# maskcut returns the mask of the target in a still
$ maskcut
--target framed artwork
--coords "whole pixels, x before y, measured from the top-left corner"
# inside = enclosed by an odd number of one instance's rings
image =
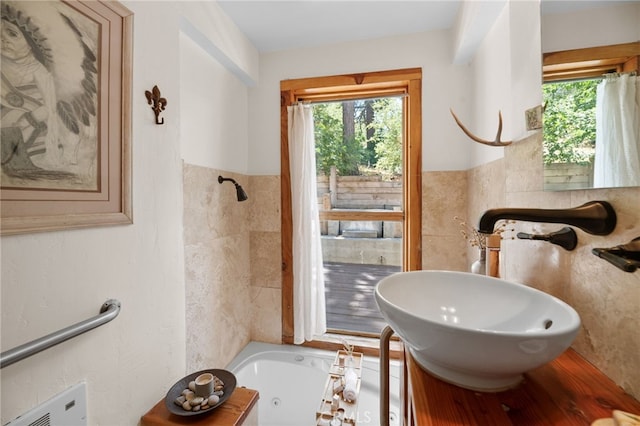
[[[131,98],[133,13],[115,1],[83,1],[73,0],[19,1],[3,0],[1,4],[2,66],[0,137],[1,152],[0,199],[0,230],[3,235],[95,226],[132,223],[131,188]]]

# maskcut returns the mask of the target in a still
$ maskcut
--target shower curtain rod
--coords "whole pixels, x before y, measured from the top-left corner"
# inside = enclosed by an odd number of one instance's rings
[[[120,301],[113,299],[108,299],[101,307],[100,314],[40,338],[24,344],[0,354],[0,369],[31,356],[42,351],[100,326],[114,319],[118,316],[121,306]]]
[[[624,75],[628,75],[632,77],[637,76],[637,72],[635,71],[631,71],[629,72],[615,72],[605,73],[604,72],[603,77],[608,78],[616,78]]]

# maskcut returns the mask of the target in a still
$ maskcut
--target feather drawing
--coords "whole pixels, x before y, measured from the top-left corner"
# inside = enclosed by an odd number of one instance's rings
[[[96,117],[95,99],[97,95],[97,87],[96,83],[97,69],[96,63],[97,59],[96,55],[87,45],[83,39],[83,34],[71,18],[60,12],[60,14],[63,20],[73,32],[81,45],[84,55],[81,66],[84,73],[84,77],[80,83],[81,92],[75,94],[71,100],[59,100],[57,106],[57,111],[60,118],[69,131],[77,135],[80,131],[79,122],[86,126],[90,125],[89,115]]]

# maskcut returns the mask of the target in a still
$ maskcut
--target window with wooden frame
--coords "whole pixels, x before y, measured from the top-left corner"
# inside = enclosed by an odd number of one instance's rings
[[[341,101],[392,96],[401,96],[403,104],[403,170],[402,174],[403,192],[402,211],[351,211],[347,213],[339,210],[321,212],[322,220],[398,221],[403,223],[402,270],[421,270],[421,149],[422,145],[421,104],[421,84],[422,72],[420,68],[398,70],[297,79],[281,81],[281,164],[282,248],[282,343],[293,343],[293,281],[292,262],[294,254],[292,250],[292,225],[287,107],[297,102],[320,102]],[[326,342],[313,342],[308,345],[330,349],[335,349],[337,345]]]
[[[548,82],[566,80],[570,80],[599,77],[606,73],[613,72],[638,72],[640,59],[640,42],[629,43],[570,50],[543,53],[543,81]]]
[[[640,60],[640,42],[629,43],[553,52],[543,53],[543,99],[545,106],[545,121],[543,134],[544,181],[545,190],[590,189],[594,183],[594,163],[595,159],[597,124],[596,120],[597,88],[606,74],[627,73],[638,72]]]

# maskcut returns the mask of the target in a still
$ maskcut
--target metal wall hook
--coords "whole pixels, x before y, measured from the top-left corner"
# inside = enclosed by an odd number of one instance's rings
[[[566,250],[571,251],[577,246],[577,236],[574,230],[570,227],[564,227],[558,231],[546,234],[530,234],[521,232],[516,235],[520,239],[524,239],[548,241],[553,244],[561,246]]]
[[[159,121],[159,114],[165,110],[167,103],[167,99],[162,97],[161,97],[159,88],[155,85],[151,91],[145,91],[145,95],[148,103],[151,107],[154,112],[155,116],[155,123],[159,125],[164,124],[164,117]]]

